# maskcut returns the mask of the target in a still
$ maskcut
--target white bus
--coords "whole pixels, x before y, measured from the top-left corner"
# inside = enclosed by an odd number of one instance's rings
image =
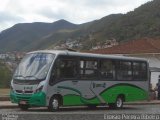
[[[10,98],[13,103],[17,103],[22,110],[26,110],[30,107],[35,106],[47,106],[49,110],[53,111],[58,110],[60,106],[72,106],[85,105],[89,107],[95,107],[98,105],[103,105],[107,104],[111,108],[122,108],[124,102],[144,100],[148,99],[149,87],[149,75],[148,62],[144,59],[135,58],[129,57],[95,54],[64,51],[54,51],[45,50],[43,51],[38,51],[27,53],[20,63],[15,72],[12,79],[11,83],[11,87]]]

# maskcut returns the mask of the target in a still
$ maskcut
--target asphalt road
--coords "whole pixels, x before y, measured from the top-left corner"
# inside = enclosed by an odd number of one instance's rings
[[[148,120],[160,120],[160,105],[125,105],[123,109],[119,110],[112,110],[107,107],[99,107],[95,109],[90,109],[86,107],[73,107],[69,108],[65,107],[66,108],[62,108],[57,112],[50,112],[46,109],[48,108],[31,108],[27,111],[21,111],[21,110],[17,108],[11,109],[0,109],[0,120],[2,119],[3,120],[104,120],[106,119],[111,120],[118,119],[128,120],[132,119],[136,120],[140,119],[141,120],[143,119]]]

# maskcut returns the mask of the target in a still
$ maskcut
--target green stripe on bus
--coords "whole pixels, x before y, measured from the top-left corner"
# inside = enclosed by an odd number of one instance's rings
[[[94,104],[100,104],[99,100],[98,99],[98,98],[89,99],[88,101],[88,99],[84,99],[80,96],[76,95],[65,95],[63,98],[63,105],[81,105]]]
[[[21,94],[16,94],[15,92],[11,91],[10,94],[10,98],[13,103],[19,103],[21,101],[27,101],[27,105],[28,104],[32,106],[46,106],[46,94],[43,92],[39,92],[31,95]]]
[[[107,102],[105,103],[115,103],[116,99],[118,96],[119,95],[123,94],[125,96],[125,100],[126,102],[133,101],[144,100],[148,99],[148,92],[136,86],[128,84],[118,84],[114,85],[106,89],[101,93],[100,92],[100,96]],[[82,93],[78,90],[70,87],[62,86],[58,86],[58,88],[66,89],[74,91],[80,95],[77,95],[70,94],[63,96],[63,105],[76,105],[93,104],[100,104],[100,102],[98,98],[96,97],[92,97],[94,98],[87,99],[83,97],[82,98]]]
[[[113,103],[117,100],[116,99],[118,96],[119,95],[123,94],[125,96],[125,100],[126,102],[133,101],[144,100],[148,99],[148,92],[136,86],[131,85],[127,84],[123,84],[125,85],[121,84],[120,85],[118,84],[116,85],[115,85],[111,87],[110,87],[106,90],[101,93],[102,98],[108,103]]]
[[[70,87],[62,86],[58,86],[58,88],[67,89],[77,92],[79,95],[72,95],[70,94],[63,96],[63,105],[76,105],[91,104],[99,104],[100,103],[99,99],[95,97],[91,99],[87,99],[83,97],[82,98],[82,93],[78,90]]]

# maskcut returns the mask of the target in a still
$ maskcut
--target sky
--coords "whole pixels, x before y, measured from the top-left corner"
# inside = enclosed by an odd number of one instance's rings
[[[0,0],[1,7],[0,8],[0,31],[1,31],[10,27],[18,23],[22,23],[41,22],[49,22],[49,23],[62,19],[64,19],[73,23],[78,24],[79,24],[99,19],[110,14],[122,13],[124,14],[130,11],[132,11],[136,8],[145,3],[152,0]]]

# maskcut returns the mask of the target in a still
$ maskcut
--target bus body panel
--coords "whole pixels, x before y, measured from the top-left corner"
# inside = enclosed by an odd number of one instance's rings
[[[114,103],[118,95],[124,95],[125,99],[126,102],[133,101],[141,100],[145,100],[148,99],[148,83],[142,81],[141,84],[138,82],[133,82],[135,83],[130,82],[130,84],[127,80],[127,82],[109,81],[92,81],[94,82],[78,80],[78,81],[76,84],[71,81],[72,80],[68,80],[57,83],[53,86],[55,87],[48,87],[48,88],[50,92],[48,92],[48,96],[53,96],[54,94],[58,94],[62,95],[63,99],[63,105],[80,105],[97,104],[101,104],[105,103],[103,101],[106,103]],[[104,83],[106,84],[104,87]],[[53,90],[54,92],[54,93],[52,92]],[[48,103],[49,105],[49,100]]]
[[[71,105],[86,105],[93,104],[97,105],[102,104],[114,103],[119,95],[124,95],[125,102],[134,101],[144,100],[148,99],[149,87],[149,76],[146,80],[138,81],[133,81],[135,80],[129,81],[123,81],[125,80],[117,81],[119,80],[96,79],[92,80],[88,79],[83,79],[83,80],[78,78],[76,79],[57,79],[52,86],[51,84],[50,86],[50,77],[52,73],[52,70],[55,66],[55,62],[58,58],[59,54],[67,57],[70,56],[74,56],[79,58],[83,57],[86,58],[87,56],[92,59],[92,57],[99,60],[104,59],[122,60],[127,61],[125,60],[135,61],[146,62],[147,64],[147,61],[143,59],[133,58],[118,56],[119,57],[113,56],[97,55],[87,54],[72,52],[57,52],[53,51],[54,54],[55,54],[55,58],[51,66],[47,75],[46,79],[38,84],[34,85],[20,85],[14,84],[12,79],[11,86],[12,86],[14,90],[11,90],[10,97],[12,102],[20,104],[19,103],[22,101],[27,101],[27,103],[31,106],[49,106],[50,99],[55,95],[59,95],[62,96],[63,104],[64,105],[66,106]],[[23,91],[23,90],[32,88],[32,91],[35,91],[38,86],[43,86],[43,88],[40,92],[27,94],[25,93],[16,93],[15,89],[16,90],[20,90]],[[41,52],[48,53],[48,51],[38,51],[36,52]],[[52,51],[49,51],[49,53],[52,53]],[[150,73],[149,72],[147,68],[148,74]],[[148,63],[147,66],[148,68]]]

